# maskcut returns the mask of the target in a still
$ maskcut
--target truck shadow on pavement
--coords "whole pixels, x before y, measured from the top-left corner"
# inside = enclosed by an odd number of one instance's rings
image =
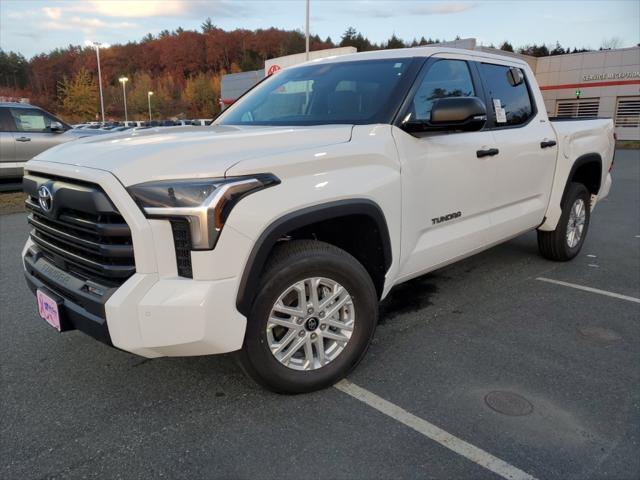
[[[402,314],[415,312],[433,304],[431,300],[432,295],[438,292],[438,286],[434,283],[435,277],[431,275],[416,278],[399,285],[393,289],[390,293],[379,305],[379,324],[382,325]]]

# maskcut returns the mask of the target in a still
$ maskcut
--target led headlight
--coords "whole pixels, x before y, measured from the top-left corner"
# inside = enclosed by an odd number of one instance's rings
[[[189,222],[192,246],[193,250],[205,250],[214,248],[220,233],[233,206],[243,197],[258,190],[281,183],[278,178],[270,174],[261,174],[256,176],[198,179],[154,181],[131,186],[127,190],[146,215],[151,218],[176,218],[185,219]]]

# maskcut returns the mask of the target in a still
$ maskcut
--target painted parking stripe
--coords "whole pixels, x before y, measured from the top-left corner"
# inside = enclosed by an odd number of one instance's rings
[[[481,449],[470,444],[423,419],[416,416],[396,405],[357,385],[345,379],[333,386],[343,392],[416,431],[456,453],[489,470],[504,478],[512,480],[536,480],[534,477]]]
[[[620,299],[637,303],[640,303],[640,298],[629,296],[607,291],[594,288],[571,283],[552,279],[543,277],[536,277],[537,280],[549,283],[555,284],[572,288],[592,293],[594,293]]]

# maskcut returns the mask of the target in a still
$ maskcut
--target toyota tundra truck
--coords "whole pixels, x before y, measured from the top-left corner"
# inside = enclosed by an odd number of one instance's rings
[[[594,206],[609,193],[614,149],[613,122],[609,119],[555,121],[549,118],[532,70],[523,60],[476,51],[431,47],[369,52],[317,60],[283,70],[256,85],[204,130],[158,129],[83,139],[52,148],[27,163],[24,186],[31,230],[22,254],[27,284],[36,295],[39,315],[58,331],[80,330],[114,347],[144,357],[207,355],[234,352],[245,373],[267,388],[284,393],[306,392],[329,386],[348,374],[361,360],[371,342],[378,319],[378,303],[397,285],[535,229],[542,257],[565,262],[576,256],[584,243]]]

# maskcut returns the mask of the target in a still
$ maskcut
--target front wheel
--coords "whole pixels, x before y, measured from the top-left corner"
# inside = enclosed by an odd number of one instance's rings
[[[582,247],[588,230],[590,219],[590,193],[584,185],[579,183],[571,183],[568,188],[562,213],[556,229],[552,232],[538,231],[538,244],[540,253],[547,259],[558,261],[568,261],[575,257]]]
[[[295,240],[278,246],[267,265],[260,288],[249,315],[244,345],[238,356],[243,370],[257,382],[274,391],[282,393],[302,393],[316,390],[330,386],[348,374],[362,358],[370,343],[377,323],[378,299],[372,280],[364,267],[350,254],[329,244],[308,240]]]

